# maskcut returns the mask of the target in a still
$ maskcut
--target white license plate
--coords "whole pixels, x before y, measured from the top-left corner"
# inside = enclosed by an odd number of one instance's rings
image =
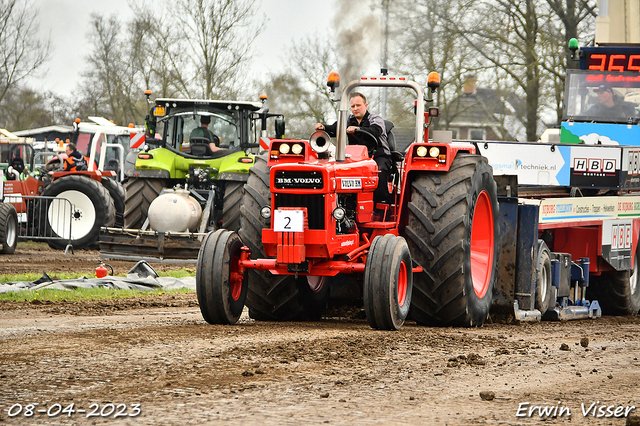
[[[304,215],[302,210],[275,210],[274,215],[274,232],[304,232]]]

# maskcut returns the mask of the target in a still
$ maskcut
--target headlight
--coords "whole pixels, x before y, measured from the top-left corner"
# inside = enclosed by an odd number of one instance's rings
[[[267,206],[264,206],[260,211],[260,215],[265,219],[269,219],[271,216],[271,208]]]
[[[292,153],[298,155],[302,152],[303,148],[300,144],[297,143],[293,145],[291,149]]]
[[[334,218],[338,221],[339,221],[343,220],[346,214],[345,210],[341,207],[337,207],[332,213]]]
[[[440,152],[439,148],[437,147],[431,147],[429,150],[429,155],[434,158],[436,158],[439,156]]]
[[[424,146],[419,146],[416,150],[416,154],[420,157],[425,157],[427,154],[427,148]]]
[[[282,154],[288,154],[290,150],[290,148],[289,144],[283,143],[279,146],[279,152]]]

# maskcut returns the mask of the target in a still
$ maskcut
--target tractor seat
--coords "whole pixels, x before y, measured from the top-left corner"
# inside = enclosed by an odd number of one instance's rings
[[[195,143],[191,144],[191,149],[190,154],[194,156],[201,157],[211,157],[213,154],[208,144],[200,143]]]
[[[391,158],[394,163],[402,162],[404,158],[404,153],[397,151],[395,136],[392,131],[394,124],[389,120],[384,120],[386,133],[387,133],[387,140],[391,153]]]
[[[20,173],[24,173],[23,172],[25,168],[23,159],[20,157],[16,157],[11,160],[11,161],[10,165],[16,170]]]

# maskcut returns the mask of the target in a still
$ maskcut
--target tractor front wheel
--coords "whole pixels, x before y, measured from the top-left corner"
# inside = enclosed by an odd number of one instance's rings
[[[7,254],[14,254],[18,240],[18,226],[17,213],[15,208],[12,204],[6,203],[0,203],[0,244],[2,247],[0,253]]]
[[[488,317],[497,274],[498,209],[496,184],[486,158],[468,153],[458,153],[447,173],[424,173],[416,176],[411,185],[410,201],[408,205],[408,222],[404,232],[413,259],[424,271],[415,275],[411,311],[412,318],[421,325],[439,325],[478,326],[483,324]]]
[[[411,302],[413,279],[411,254],[404,238],[388,234],[383,236],[379,236],[374,239],[369,250],[365,266],[363,299],[366,316],[371,327],[376,329],[391,330],[397,330],[401,328],[408,315]]]
[[[239,236],[235,232],[221,229],[207,235],[199,251],[196,273],[196,288],[198,301],[203,318],[210,324],[235,324],[241,316],[247,293],[247,280],[245,276],[239,274],[239,265],[242,243]]]

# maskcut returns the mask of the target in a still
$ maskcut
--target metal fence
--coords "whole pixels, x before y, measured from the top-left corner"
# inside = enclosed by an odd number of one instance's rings
[[[65,253],[73,249],[71,242],[72,238],[74,207],[70,200],[62,197],[25,195],[19,194],[5,194],[4,202],[13,204],[16,208],[18,215],[18,223],[19,227],[18,240],[49,241],[55,241],[61,244],[66,243]]]

